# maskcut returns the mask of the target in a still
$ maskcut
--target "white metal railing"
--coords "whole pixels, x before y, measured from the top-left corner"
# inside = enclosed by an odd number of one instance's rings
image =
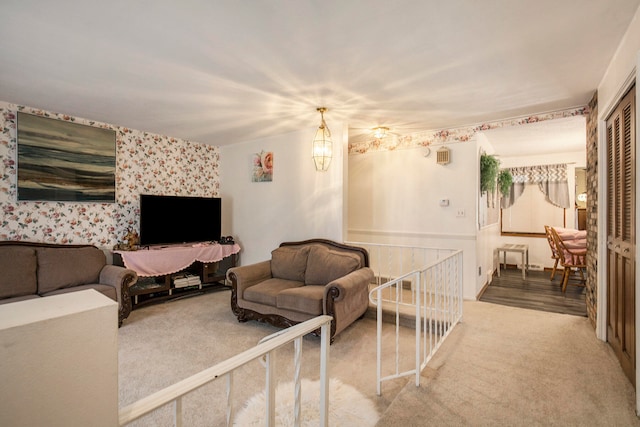
[[[445,256],[457,251],[453,249],[400,245],[384,244],[364,242],[345,242],[348,244],[364,248],[368,251],[370,267],[374,270],[377,285],[380,285],[394,278],[396,278],[430,264],[440,259]]]
[[[402,247],[400,246],[353,243],[367,248],[370,254],[389,252],[386,256],[387,269],[382,268],[384,257],[378,256],[372,260],[373,268],[376,273],[376,287],[370,291],[369,297],[372,304],[376,306],[377,320],[377,394],[381,395],[381,385],[383,381],[415,374],[416,387],[420,385],[420,373],[455,326],[462,319],[463,293],[463,254],[461,250]],[[382,371],[383,356],[382,351],[383,313],[391,311],[395,325],[395,349],[393,374],[383,376]],[[415,365],[410,369],[402,371],[400,361],[403,355],[400,344],[401,320],[415,317]]]
[[[183,426],[182,413],[182,398],[189,393],[223,376],[227,378],[227,405],[226,420],[227,426],[232,425],[233,419],[232,395],[233,391],[233,372],[247,363],[264,357],[266,370],[265,397],[266,404],[265,415],[266,426],[275,426],[275,350],[293,341],[295,346],[294,357],[294,374],[295,400],[294,409],[295,425],[300,425],[300,373],[302,336],[321,328],[320,363],[320,426],[328,426],[328,407],[329,397],[328,366],[331,316],[324,315],[314,318],[271,335],[262,340],[258,345],[220,363],[137,401],[119,410],[119,425],[123,426],[169,403],[174,402],[174,426],[179,427]]]

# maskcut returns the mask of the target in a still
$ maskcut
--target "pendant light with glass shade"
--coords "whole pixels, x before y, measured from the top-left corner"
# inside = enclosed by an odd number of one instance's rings
[[[332,143],[330,131],[324,119],[324,114],[328,109],[324,107],[318,107],[317,110],[321,115],[321,122],[313,140],[312,147],[312,155],[315,165],[317,171],[326,171],[328,168],[332,158]]]

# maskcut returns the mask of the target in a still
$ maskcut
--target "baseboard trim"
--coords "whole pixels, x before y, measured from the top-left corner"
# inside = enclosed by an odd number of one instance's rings
[[[484,293],[487,289],[491,283],[488,281],[487,280],[481,289],[476,296],[476,301],[479,301],[482,297]],[[495,275],[495,269],[492,273],[492,276]]]

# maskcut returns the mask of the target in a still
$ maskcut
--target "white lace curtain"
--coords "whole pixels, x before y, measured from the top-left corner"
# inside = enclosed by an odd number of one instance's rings
[[[508,168],[512,175],[513,179],[510,195],[502,197],[501,202],[501,208],[510,208],[522,194],[526,184],[537,183],[539,188],[546,196],[546,200],[552,204],[561,208],[570,208],[569,189],[567,175],[567,164],[557,164],[553,165],[546,165]]]

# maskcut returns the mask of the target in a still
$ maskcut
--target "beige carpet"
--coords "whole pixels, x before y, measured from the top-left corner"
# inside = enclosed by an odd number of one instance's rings
[[[257,344],[260,339],[280,329],[256,322],[239,323],[230,310],[230,291],[222,291],[134,310],[119,331],[119,398],[121,407],[222,361]],[[363,318],[341,333],[330,347],[330,376],[356,389],[371,400],[381,414],[404,385],[406,380],[397,380],[385,386],[385,394],[378,399],[375,392],[375,321]],[[199,389],[184,399],[185,426],[213,426],[224,425],[226,408],[225,379]],[[264,369],[260,363],[253,362],[235,374],[234,401],[238,412],[251,396],[264,389]],[[307,336],[303,341],[302,377],[314,380],[319,378],[319,337]],[[293,344],[277,353],[277,369],[283,382],[293,381]],[[165,408],[131,425],[144,426],[172,426],[172,412]],[[413,331],[407,331],[401,344],[408,346],[411,342]],[[391,346],[390,328],[385,328],[385,335]],[[407,361],[403,359],[404,369],[409,369]]]
[[[351,425],[363,427],[374,427],[379,419],[378,411],[372,401],[364,396],[355,388],[342,383],[338,379],[332,378],[329,383],[330,404],[328,408],[328,424],[332,426],[337,425]],[[301,427],[315,427],[319,425],[320,417],[320,380],[301,380],[300,416],[299,423]],[[293,382],[281,382],[275,390],[276,399],[275,410],[275,425],[285,427],[295,426],[295,417],[294,413],[295,399],[294,386]],[[263,427],[265,423],[266,397],[264,389],[252,397],[234,419],[234,426],[243,427]]]
[[[379,422],[377,426],[453,426],[462,425],[485,426],[640,426],[634,411],[634,390],[622,372],[614,355],[608,345],[596,339],[593,329],[586,318],[514,308],[479,302],[466,302],[464,309],[464,320],[455,330],[423,373],[424,386],[419,388],[409,384],[404,388]]]
[[[355,388],[372,401],[382,416],[378,426],[470,425],[640,425],[634,413],[634,394],[609,347],[597,340],[586,318],[532,311],[478,302],[466,302],[463,322],[456,329],[423,373],[422,386],[418,388],[409,380],[395,380],[384,384],[381,398],[375,395],[375,322],[370,319],[360,320],[337,337],[331,348],[331,376]],[[253,346],[263,337],[279,329],[255,322],[238,323],[229,308],[229,291],[214,293],[134,310],[119,331],[119,369],[120,405],[123,406]],[[185,426],[216,426],[225,424],[225,384],[223,380],[204,387],[184,399]],[[234,400],[237,410],[264,385],[264,368],[256,361],[235,374]],[[303,348],[303,378],[318,379],[318,337],[305,337]],[[277,364],[283,382],[292,380],[293,345],[278,353]],[[132,424],[140,426],[172,426],[172,412],[165,408]],[[407,331],[401,341],[401,346],[410,346],[413,331]],[[393,346],[393,338],[385,327],[385,347]],[[411,361],[402,359],[402,369],[408,369]]]

